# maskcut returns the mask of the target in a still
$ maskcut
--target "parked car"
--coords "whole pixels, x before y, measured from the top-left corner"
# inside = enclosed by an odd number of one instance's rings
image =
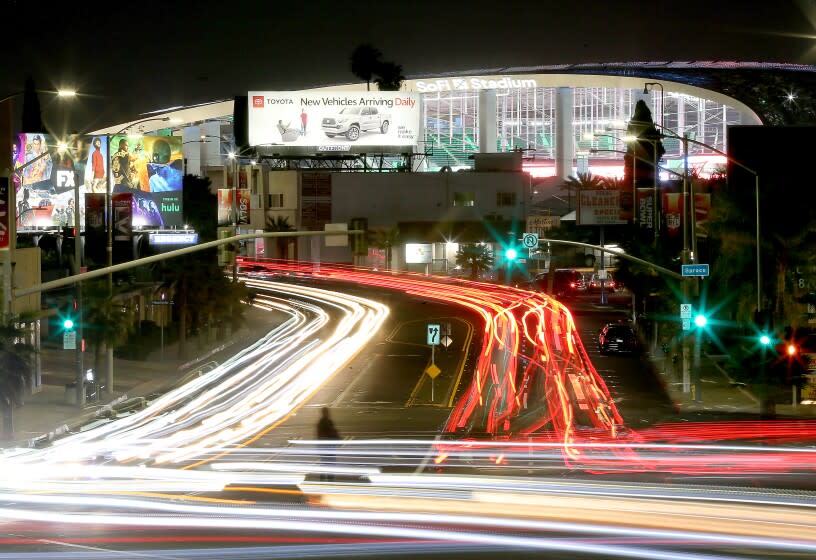
[[[559,297],[566,297],[573,296],[584,290],[584,282],[582,274],[574,269],[555,269],[553,276],[552,295]],[[531,283],[533,289],[538,291],[547,292],[548,284],[548,273],[544,272],[537,275]]]
[[[349,141],[356,141],[362,132],[377,131],[383,134],[387,134],[392,115],[385,113],[380,113],[377,107],[345,107],[338,114],[322,118],[321,128],[328,138],[333,138],[339,135],[344,135]]]
[[[589,292],[599,292],[603,289],[608,292],[612,292],[616,291],[618,287],[611,273],[607,272],[605,279],[601,279],[598,274],[593,274],[587,288]]]
[[[608,323],[601,328],[598,335],[598,346],[600,354],[617,353],[626,353],[635,354],[640,352],[640,344],[637,333],[633,327],[627,323]]]

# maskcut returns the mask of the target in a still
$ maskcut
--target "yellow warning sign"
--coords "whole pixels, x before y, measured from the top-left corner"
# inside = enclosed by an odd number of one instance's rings
[[[432,363],[425,371],[426,374],[433,379],[439,375],[441,373],[441,369],[434,364]]]

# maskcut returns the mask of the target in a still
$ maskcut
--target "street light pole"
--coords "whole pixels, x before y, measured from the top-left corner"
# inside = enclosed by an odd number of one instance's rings
[[[112,134],[106,134],[107,154],[107,168],[105,208],[107,228],[106,243],[106,262],[109,269],[113,264],[113,218],[112,195],[112,183],[113,175],[111,171],[111,141],[114,136],[118,135],[132,127],[143,123],[155,121],[169,121],[171,117],[157,117],[140,120],[130,124],[118,131]],[[106,392],[113,395],[114,387],[114,362],[113,349],[109,344],[106,350]],[[109,301],[108,304],[112,301],[113,293],[113,285],[112,274],[110,271],[107,276],[107,284]]]

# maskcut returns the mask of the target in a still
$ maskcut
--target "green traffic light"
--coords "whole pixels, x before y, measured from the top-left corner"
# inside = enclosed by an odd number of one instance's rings
[[[505,258],[508,260],[514,260],[516,259],[518,255],[516,250],[512,248],[508,248],[505,252]]]
[[[707,322],[707,318],[705,315],[701,314],[697,314],[694,319],[694,322],[697,327],[701,328],[706,326]]]
[[[72,329],[74,326],[74,322],[70,319],[66,319],[63,321],[63,325],[65,329]]]
[[[768,346],[771,342],[771,341],[770,337],[766,334],[762,334],[759,339],[760,343],[765,346]]]

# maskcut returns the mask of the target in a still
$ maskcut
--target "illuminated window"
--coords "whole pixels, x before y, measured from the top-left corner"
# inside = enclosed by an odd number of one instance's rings
[[[496,192],[496,203],[497,207],[512,207],[516,205],[516,193],[512,192]]]
[[[475,194],[472,192],[454,192],[454,207],[471,207],[475,205]]]

